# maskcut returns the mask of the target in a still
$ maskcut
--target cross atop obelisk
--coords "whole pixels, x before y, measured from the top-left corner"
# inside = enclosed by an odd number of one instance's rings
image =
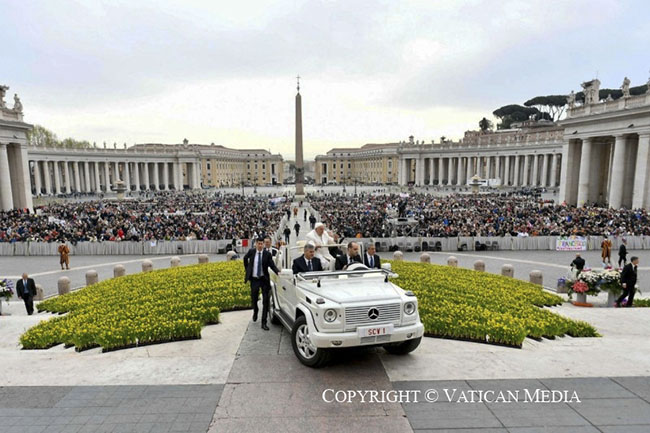
[[[299,84],[300,77],[298,74],[297,79],[296,109],[295,144],[295,189],[297,198],[302,198],[304,195],[304,174],[303,151],[302,126],[301,107],[300,82]]]

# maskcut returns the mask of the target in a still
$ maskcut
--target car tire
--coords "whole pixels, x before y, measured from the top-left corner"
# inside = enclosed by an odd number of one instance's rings
[[[409,340],[398,343],[388,344],[383,346],[386,351],[391,354],[396,355],[404,355],[409,353],[413,351],[420,345],[422,336],[418,338]]]
[[[314,368],[320,368],[328,363],[330,356],[330,351],[326,349],[313,347],[309,341],[308,325],[305,316],[299,316],[294,323],[292,330],[292,345],[295,355],[302,364]],[[305,336],[307,339],[305,342]]]

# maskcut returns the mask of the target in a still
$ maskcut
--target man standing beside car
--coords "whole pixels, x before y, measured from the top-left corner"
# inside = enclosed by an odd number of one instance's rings
[[[252,307],[254,311],[253,316],[253,321],[256,321],[258,317],[258,303],[260,288],[262,292],[263,308],[262,313],[261,328],[268,331],[267,320],[270,304],[270,280],[269,267],[277,274],[281,273],[273,262],[272,254],[264,249],[264,239],[258,238],[256,241],[255,248],[250,249],[245,256],[243,260],[245,271],[245,282],[250,281],[251,289],[251,297]]]
[[[374,268],[381,269],[380,257],[376,253],[376,248],[374,244],[370,243],[367,247],[367,251],[364,255],[364,265],[371,269]]]

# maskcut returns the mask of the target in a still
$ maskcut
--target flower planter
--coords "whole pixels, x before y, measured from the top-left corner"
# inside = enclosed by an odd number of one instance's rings
[[[617,298],[615,294],[611,292],[608,292],[607,305],[607,307],[614,307],[615,303]]]
[[[584,293],[577,293],[576,296],[576,302],[578,303],[585,304],[587,303],[586,298],[586,294]]]

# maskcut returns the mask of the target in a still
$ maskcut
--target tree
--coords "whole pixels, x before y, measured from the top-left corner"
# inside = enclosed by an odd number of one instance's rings
[[[498,129],[506,129],[510,128],[511,124],[515,122],[519,122],[527,120],[534,115],[536,116],[540,113],[538,109],[533,107],[527,107],[515,104],[503,106],[494,111],[493,115],[502,121],[497,126]]]
[[[91,144],[87,141],[79,141],[69,137],[65,139],[60,142],[60,147],[71,148],[90,148]]]
[[[493,122],[484,117],[479,122],[479,127],[482,132],[486,132],[493,129]]]
[[[523,104],[527,107],[533,107],[538,109],[542,113],[548,113],[548,117],[544,116],[543,118],[553,121],[559,120],[567,106],[567,95],[549,95],[545,96],[538,96],[528,100]]]
[[[41,147],[59,147],[59,141],[55,133],[40,125],[35,125],[32,131],[28,132],[28,141],[30,145]]]

